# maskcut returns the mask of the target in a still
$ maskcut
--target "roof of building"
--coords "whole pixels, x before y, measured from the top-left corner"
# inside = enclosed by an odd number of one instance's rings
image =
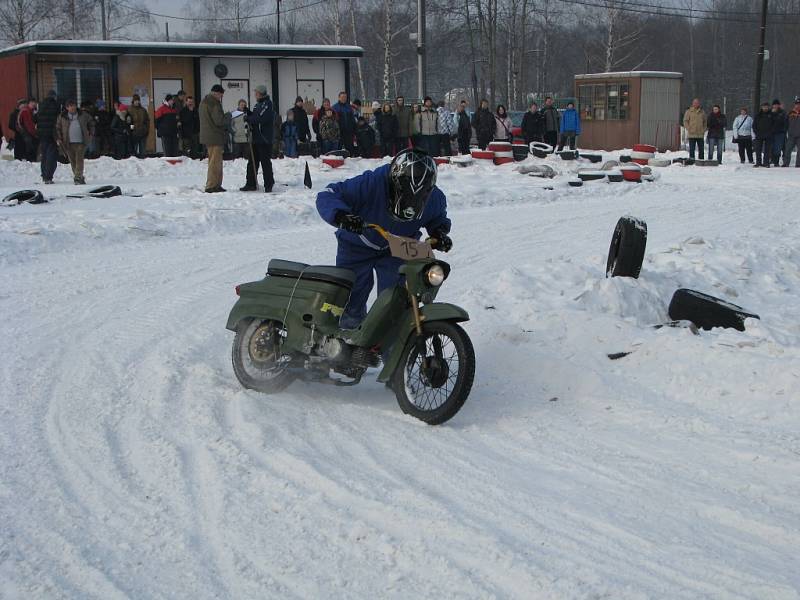
[[[111,56],[116,55],[207,56],[245,56],[265,58],[298,57],[321,58],[341,58],[362,57],[364,48],[356,46],[316,45],[219,43],[118,41],[96,40],[42,40],[27,42],[0,50],[0,56],[35,53],[50,54],[82,54]]]
[[[683,79],[683,74],[679,72],[655,71],[625,71],[623,72],[608,72],[602,73],[580,74],[575,75],[575,80],[600,79],[618,79],[641,78],[658,78]]]

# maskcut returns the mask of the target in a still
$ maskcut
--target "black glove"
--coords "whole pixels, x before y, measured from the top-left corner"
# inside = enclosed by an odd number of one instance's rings
[[[432,244],[433,248],[442,252],[449,252],[452,248],[453,244],[451,238],[447,234],[447,233],[441,230],[439,230],[430,235],[433,239],[434,243]]]
[[[359,216],[347,213],[343,211],[338,211],[335,221],[337,226],[347,231],[357,234],[362,234],[364,229],[364,220]]]

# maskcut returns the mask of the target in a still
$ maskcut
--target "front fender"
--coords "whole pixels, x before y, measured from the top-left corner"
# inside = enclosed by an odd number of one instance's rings
[[[379,382],[388,382],[399,364],[403,350],[408,340],[415,332],[415,328],[412,311],[408,310],[408,318],[402,319],[402,328],[397,331],[396,340],[391,349],[382,369],[377,378]],[[423,323],[437,321],[463,322],[469,320],[469,314],[462,308],[450,303],[433,303],[422,306],[420,311]]]

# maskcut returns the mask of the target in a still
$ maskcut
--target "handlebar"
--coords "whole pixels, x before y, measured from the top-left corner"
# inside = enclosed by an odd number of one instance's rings
[[[364,223],[364,227],[375,230],[378,233],[385,239],[388,241],[390,234],[384,228],[379,225],[370,223]],[[424,240],[427,244],[430,244],[431,248],[435,248],[438,241],[436,238],[429,237]]]

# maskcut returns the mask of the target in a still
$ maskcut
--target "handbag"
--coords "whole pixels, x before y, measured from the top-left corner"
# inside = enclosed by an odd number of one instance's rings
[[[745,136],[737,135],[741,127],[749,116],[749,114],[736,129],[736,132],[733,138],[732,143],[739,144],[741,139],[742,141],[746,140],[750,140],[753,138],[749,135]]]

